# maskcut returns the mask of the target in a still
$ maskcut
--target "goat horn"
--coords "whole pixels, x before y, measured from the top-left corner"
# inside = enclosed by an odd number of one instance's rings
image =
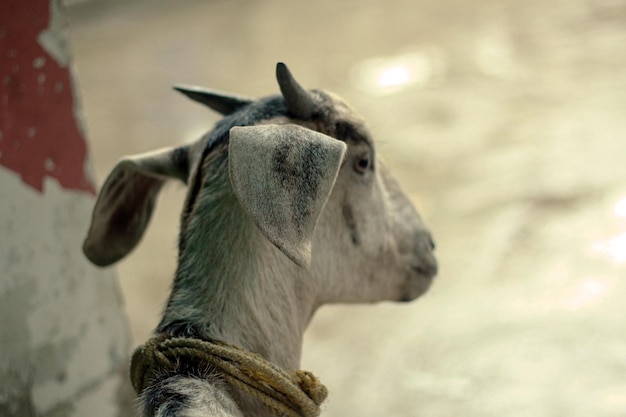
[[[301,86],[294,78],[285,63],[279,62],[276,68],[276,75],[279,86],[286,103],[288,111],[297,117],[304,120],[310,119],[315,105],[313,98],[310,93]]]
[[[243,107],[253,102],[253,100],[235,95],[223,93],[212,90],[199,87],[190,86],[177,85],[173,87],[176,91],[180,92],[189,98],[210,108],[225,116],[230,114]]]

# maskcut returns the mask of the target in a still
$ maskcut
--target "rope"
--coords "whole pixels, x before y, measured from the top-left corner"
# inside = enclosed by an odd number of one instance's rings
[[[134,389],[139,395],[161,371],[177,371],[181,362],[194,364],[199,369],[204,369],[209,365],[216,369],[229,384],[258,399],[278,417],[317,417],[320,413],[320,406],[328,394],[326,387],[310,372],[301,370],[286,372],[266,360],[259,355],[245,350],[236,346],[214,341],[207,341],[191,338],[168,338],[164,336],[157,336],[148,340],[144,345],[137,348],[132,357],[130,373]]]

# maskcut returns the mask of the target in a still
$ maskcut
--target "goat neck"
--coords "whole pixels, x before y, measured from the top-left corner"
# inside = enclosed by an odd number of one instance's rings
[[[228,176],[226,147],[212,151],[205,159],[194,181],[199,181],[197,194],[190,193],[186,204],[190,212],[183,216],[181,229],[179,263],[171,294],[162,320],[156,331],[172,336],[185,336],[219,340],[237,345],[260,354],[272,363],[287,369],[296,369],[299,365],[303,332],[313,312],[313,300],[306,295],[314,293],[305,287],[310,280],[304,279],[302,269],[291,262],[262,236],[249,217],[243,213],[232,191]]]

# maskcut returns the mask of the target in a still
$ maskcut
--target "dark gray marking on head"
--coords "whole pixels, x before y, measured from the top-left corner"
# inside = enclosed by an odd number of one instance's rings
[[[338,121],[335,125],[335,134],[337,139],[344,141],[352,141],[356,143],[364,142],[369,144],[370,142],[366,136],[360,132],[358,128],[351,123],[344,121]]]
[[[298,233],[302,233],[302,227],[304,220],[310,216],[310,207],[317,197],[319,185],[323,174],[319,170],[313,162],[319,158],[317,154],[323,152],[323,146],[318,143],[308,143],[299,143],[289,144],[277,149],[273,157],[273,163],[272,170],[278,175],[281,184],[284,188],[289,190],[294,196],[292,203],[293,217],[294,224]],[[293,160],[298,160],[301,158],[294,158],[296,152],[304,154],[301,164],[295,164]]]
[[[349,230],[351,239],[354,246],[359,246],[361,242],[355,219],[353,211],[351,205],[345,201],[342,204],[342,213],[348,229]]]
[[[360,143],[364,142],[371,146],[372,142],[365,131],[365,126],[358,126],[345,120],[341,120],[335,123],[335,137],[340,140],[345,141],[343,142],[351,141],[355,143]]]
[[[335,130],[334,137],[347,143],[351,142],[356,145],[362,144],[363,143],[368,145],[370,153],[368,157],[369,163],[369,167],[372,171],[376,170],[376,160],[371,140],[365,130],[364,132],[364,127],[356,125],[347,121],[339,121],[335,123]],[[366,155],[362,155],[361,158]]]

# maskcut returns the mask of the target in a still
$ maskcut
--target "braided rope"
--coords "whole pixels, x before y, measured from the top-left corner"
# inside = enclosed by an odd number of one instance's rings
[[[209,365],[215,368],[230,385],[247,393],[260,401],[278,417],[317,417],[320,413],[320,405],[327,397],[328,391],[315,375],[307,371],[286,372],[263,358],[259,355],[226,343],[188,338],[168,338],[164,336],[158,336],[150,339],[142,346],[136,349],[132,357],[130,370],[133,387],[139,395],[150,384],[155,375],[165,370],[175,371],[182,361],[203,367]]]

